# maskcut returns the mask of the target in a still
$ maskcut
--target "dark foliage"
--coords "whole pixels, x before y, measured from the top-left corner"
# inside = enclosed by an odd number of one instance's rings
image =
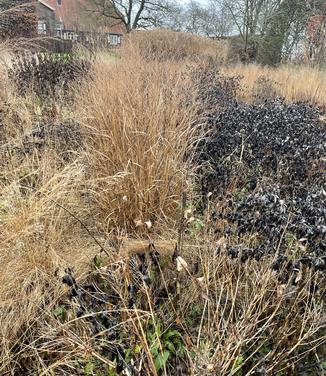
[[[56,149],[60,154],[65,155],[72,151],[80,149],[84,144],[80,129],[80,125],[78,123],[71,121],[66,121],[59,123],[41,124],[30,133],[23,138],[23,150],[24,154],[31,152],[35,149],[41,149],[45,147],[50,147]]]
[[[238,36],[234,36],[229,39],[229,47],[228,60],[232,63],[237,63],[240,61],[243,63],[250,63],[256,61],[259,47],[260,37],[256,36],[251,36],[247,42],[247,47],[245,41],[242,37]]]
[[[233,180],[237,179],[237,187],[242,188],[254,179],[263,178],[269,178],[281,184],[284,190],[293,191],[298,184],[303,183],[308,184],[324,178],[324,161],[326,140],[325,125],[319,121],[319,111],[303,103],[299,103],[287,105],[280,99],[257,105],[251,105],[243,104],[233,101],[226,110],[211,119],[210,126],[213,133],[209,139],[203,140],[200,150],[199,162],[209,162],[213,169],[212,173],[206,175],[205,187],[206,191],[219,191],[231,184]],[[216,178],[220,179],[217,187]]]
[[[1,0],[0,3],[0,11],[2,11],[7,10],[11,8],[20,6],[24,4],[25,3],[30,3],[29,1],[23,0]]]
[[[10,39],[23,37],[25,38],[29,38],[37,36],[37,18],[35,10],[35,7],[32,2],[20,1],[6,1],[2,4],[0,1],[0,39]]]
[[[325,245],[326,229],[326,207],[325,203],[326,193],[323,189],[313,190],[303,188],[293,197],[285,195],[282,197],[278,184],[259,189],[255,192],[247,194],[243,197],[230,203],[229,207],[223,210],[219,216],[229,224],[228,233],[240,238],[257,232],[260,242],[251,248],[235,247],[231,246],[228,251],[230,255],[234,257],[240,256],[243,262],[250,257],[254,257],[258,260],[267,253],[279,251],[283,253],[290,245],[296,253],[302,262],[319,270],[326,270],[326,249]]]
[[[56,157],[56,164],[64,166],[69,162],[73,162],[85,146],[84,140],[82,134],[79,124],[71,120],[55,123],[40,124],[31,131],[25,134],[20,143],[12,142],[10,139],[6,140],[6,132],[1,132],[6,127],[1,127],[1,117],[0,119],[0,151],[0,167],[9,166],[12,162],[12,158],[22,161],[36,153],[42,156],[45,151],[53,151]],[[20,176],[21,192],[26,195],[38,188],[40,181],[37,174],[28,174]]]
[[[145,375],[145,373],[136,371],[135,364],[140,363],[143,355],[139,353],[133,354],[133,363],[127,355],[135,338],[131,339],[123,327],[126,325],[124,313],[126,306],[130,309],[140,309],[144,311],[149,310],[148,299],[145,292],[145,285],[152,302],[152,307],[157,315],[163,322],[168,319],[162,317],[166,312],[170,294],[175,290],[170,286],[163,285],[159,272],[161,255],[154,247],[150,252],[136,254],[123,261],[124,268],[127,274],[120,272],[115,264],[104,269],[100,268],[101,262],[100,254],[93,259],[93,270],[83,283],[77,282],[71,268],[67,268],[63,277],[62,282],[69,287],[69,303],[65,305],[67,309],[73,309],[76,317],[81,318],[94,338],[98,352],[104,357],[116,362],[116,373],[121,375],[124,369],[131,375]],[[169,359],[172,368],[183,360],[172,353]],[[126,274],[129,281],[127,289],[121,288],[126,282]],[[170,329],[176,324],[171,323]],[[150,273],[154,278],[149,278]]]
[[[273,81],[272,80],[265,76],[260,76],[255,82],[255,84],[253,90],[253,94],[254,102],[257,104],[265,102],[263,101],[271,100],[275,99],[277,96],[277,92],[275,87],[278,83]]]
[[[240,246],[229,248],[229,253],[233,256],[241,255],[243,260],[252,257],[259,258],[267,252],[283,251],[286,247],[286,240],[289,234],[300,243],[307,262],[319,269],[326,269],[326,251],[325,247],[326,231],[326,193],[324,189],[326,181],[325,167],[326,145],[325,125],[320,119],[320,115],[318,111],[304,103],[286,104],[281,98],[258,105],[242,104],[234,101],[223,111],[210,118],[211,136],[201,141],[198,150],[198,162],[202,164],[200,181],[203,198],[211,191],[220,201],[214,214],[216,220],[224,223],[223,230],[228,235],[234,234],[240,244],[243,238],[256,233],[259,241],[252,249],[244,249]],[[315,260],[308,262],[310,256]]]
[[[15,61],[12,68],[9,71],[9,76],[17,86],[21,94],[26,94],[29,90],[33,90],[39,97],[54,97],[67,91],[71,83],[80,79],[85,76],[90,72],[91,62],[87,60],[77,58],[70,55],[59,55],[55,54],[51,55],[45,54],[37,54],[30,58],[26,57]]]
[[[241,77],[237,76],[231,77],[223,75],[219,73],[219,65],[214,62],[211,61],[198,65],[191,70],[192,79],[197,90],[199,102],[202,104],[202,108],[204,113],[209,116],[211,115],[215,116],[217,109],[220,109],[228,105],[237,95],[241,89],[240,81]]]
[[[76,303],[75,313],[78,318],[85,316],[85,320],[88,324],[91,332],[99,343],[102,355],[117,361],[117,371],[119,375],[125,367],[132,373],[132,366],[126,363],[123,346],[113,342],[117,340],[119,334],[115,328],[121,320],[121,314],[119,310],[119,296],[112,288],[109,293],[103,292],[95,282],[81,285],[77,283],[73,275],[72,269],[67,268],[64,276],[62,282],[69,287],[69,299]],[[110,305],[114,309],[112,313],[103,312],[103,308]]]

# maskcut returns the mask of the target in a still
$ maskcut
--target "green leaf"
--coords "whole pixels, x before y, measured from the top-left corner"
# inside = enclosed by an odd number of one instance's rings
[[[186,352],[184,347],[182,345],[178,350],[178,357],[183,358],[185,356]]]
[[[111,367],[110,366],[107,370],[107,376],[117,376],[117,372],[116,372],[115,368]]]
[[[134,354],[137,354],[141,352],[142,351],[142,347],[140,345],[136,345],[134,348]]]
[[[158,350],[157,346],[152,346],[151,351],[154,357],[157,357],[159,353],[158,354]]]
[[[242,355],[238,357],[235,364],[237,366],[235,367],[241,366],[244,360],[244,355],[243,357]]]
[[[168,342],[164,344],[166,345],[165,346],[169,351],[169,352],[175,355],[176,353],[176,349],[173,343],[169,342]]]
[[[271,350],[267,345],[263,345],[260,350],[264,355],[265,355],[269,354]]]
[[[167,361],[170,355],[171,354],[167,351],[163,351],[165,352],[158,354],[158,355],[155,360],[155,366],[157,371],[161,370],[163,368]]]
[[[99,255],[97,255],[93,258],[93,262],[92,266],[96,269],[100,268],[102,264],[103,260],[102,259]]]
[[[150,343],[154,342],[155,340],[155,335],[153,333],[149,332],[147,333],[147,337]]]
[[[321,365],[326,371],[326,358],[321,364]]]
[[[94,372],[94,368],[95,366],[91,359],[90,361],[88,361],[84,368],[84,371],[86,375],[92,375]]]
[[[204,228],[205,226],[204,222],[200,219],[196,219],[194,223],[194,226],[196,230],[200,230]]]
[[[240,355],[236,360],[234,365],[233,370],[237,370],[236,375],[237,376],[243,376],[243,371],[241,369],[243,363],[245,358],[243,357],[245,356]]]
[[[181,334],[176,330],[169,330],[165,333],[164,333],[163,337],[165,340],[169,340],[172,337],[176,337],[180,338],[181,336]]]
[[[161,324],[159,321],[156,326],[156,332],[158,337],[161,337],[162,332],[161,328]]]
[[[56,307],[53,311],[54,316],[59,317],[63,317],[65,315],[66,311],[64,306],[60,305]]]

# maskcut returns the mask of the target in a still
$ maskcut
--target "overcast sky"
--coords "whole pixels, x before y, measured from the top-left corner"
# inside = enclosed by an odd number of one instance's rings
[[[207,4],[207,0],[194,0],[197,2],[204,5],[205,4]],[[189,0],[178,0],[183,4],[185,4],[189,2]]]

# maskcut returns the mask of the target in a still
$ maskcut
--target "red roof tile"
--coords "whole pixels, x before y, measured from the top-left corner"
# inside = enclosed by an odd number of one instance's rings
[[[54,9],[57,17],[63,24],[65,29],[70,30],[95,31],[101,31],[111,33],[123,34],[126,33],[126,29],[123,23],[115,19],[107,18],[100,21],[98,16],[94,10],[94,6],[87,0],[62,0],[60,5],[58,0],[42,0],[43,3],[46,3]]]

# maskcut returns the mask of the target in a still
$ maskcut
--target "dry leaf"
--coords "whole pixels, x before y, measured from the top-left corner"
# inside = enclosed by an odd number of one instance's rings
[[[285,293],[286,289],[286,285],[282,284],[283,285],[278,285],[277,288],[277,295],[279,298],[283,296]]]
[[[303,276],[303,272],[301,268],[300,269],[297,275],[295,280],[295,284],[296,284],[301,281]]]
[[[177,263],[177,271],[180,272],[185,269],[185,271],[188,267],[187,262],[181,257],[179,255],[176,259]]]
[[[215,253],[218,254],[222,252],[225,252],[226,250],[226,241],[225,237],[223,237],[219,239],[216,243],[216,249]]]
[[[193,346],[193,344],[190,336],[186,334],[184,337],[184,339],[187,345],[189,346]]]
[[[291,300],[295,298],[298,290],[298,287],[296,286],[287,286],[285,290],[285,295],[287,299],[291,299]]]
[[[184,214],[184,218],[187,219],[188,219],[189,215],[192,213],[192,209],[188,209],[186,210],[185,210]]]
[[[141,227],[143,224],[144,223],[140,220],[135,220],[134,222],[136,227]]]
[[[143,223],[147,226],[147,227],[149,230],[152,226],[152,222],[151,221],[147,221]]]

